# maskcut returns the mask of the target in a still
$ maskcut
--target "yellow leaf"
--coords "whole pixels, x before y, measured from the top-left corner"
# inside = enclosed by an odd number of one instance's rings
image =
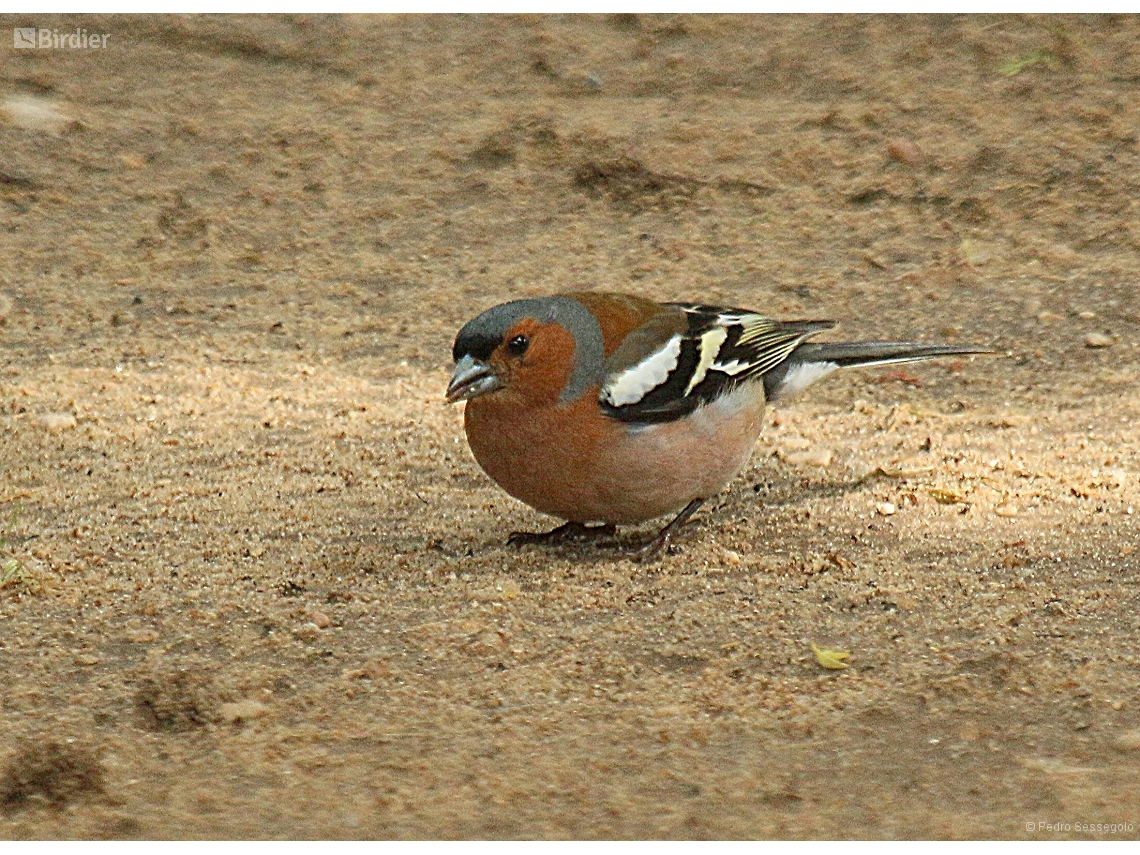
[[[819,647],[813,642],[810,646],[819,664],[823,667],[830,670],[840,670],[848,668],[848,664],[843,661],[849,657],[849,651],[840,649],[824,648]]]

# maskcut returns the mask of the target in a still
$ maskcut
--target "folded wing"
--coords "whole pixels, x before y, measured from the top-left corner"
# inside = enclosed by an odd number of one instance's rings
[[[626,423],[657,423],[675,420],[712,401],[745,382],[759,378],[786,360],[806,338],[835,326],[831,321],[776,321],[753,312],[695,304],[670,304],[684,319],[663,317],[643,337],[631,336],[630,347],[617,350],[606,362],[606,376],[600,394],[600,404],[607,414]],[[647,340],[653,340],[653,347],[645,347]]]

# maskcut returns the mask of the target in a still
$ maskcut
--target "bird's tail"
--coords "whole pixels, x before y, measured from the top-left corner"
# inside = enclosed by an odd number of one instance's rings
[[[801,344],[782,362],[764,375],[765,394],[769,402],[795,394],[836,369],[848,367],[866,367],[922,361],[933,358],[991,353],[976,347],[908,342],[858,342],[818,343],[810,342]]]

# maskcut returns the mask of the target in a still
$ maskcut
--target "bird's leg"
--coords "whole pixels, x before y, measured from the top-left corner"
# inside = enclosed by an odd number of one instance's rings
[[[561,544],[570,541],[577,541],[588,540],[615,535],[616,527],[611,524],[591,526],[576,522],[568,522],[550,531],[543,533],[521,532],[514,532],[509,536],[507,544],[518,546],[533,544],[548,545]]]
[[[673,537],[685,525],[704,502],[705,498],[698,498],[693,500],[669,523],[651,540],[643,546],[633,549],[625,554],[637,561],[645,561],[653,558],[671,543]]]

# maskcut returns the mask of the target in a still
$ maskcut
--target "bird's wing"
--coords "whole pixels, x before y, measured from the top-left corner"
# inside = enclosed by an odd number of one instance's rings
[[[627,423],[657,423],[675,420],[720,397],[746,381],[757,379],[784,360],[806,338],[835,326],[831,321],[777,321],[747,310],[722,308],[699,304],[665,304],[670,311],[659,314],[629,334],[621,346],[605,360],[605,378],[600,391],[600,404],[605,414]]]

